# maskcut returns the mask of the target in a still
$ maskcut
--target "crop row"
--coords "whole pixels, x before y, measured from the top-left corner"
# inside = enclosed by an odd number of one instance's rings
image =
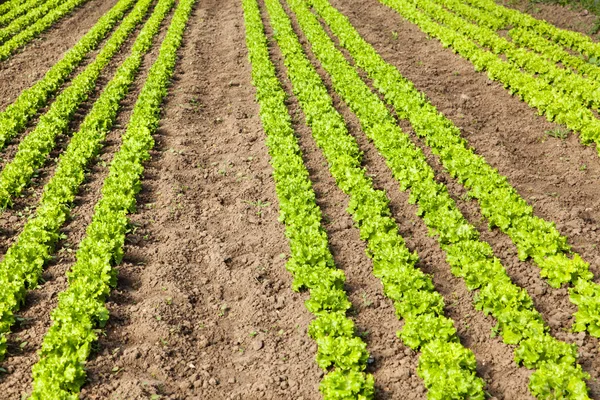
[[[100,18],[96,24],[47,72],[43,78],[38,81],[31,87],[23,91],[16,100],[0,113],[0,150],[4,148],[12,138],[24,131],[28,123],[42,107],[46,105],[49,98],[56,92],[75,69],[100,43],[118,22],[122,20],[128,10],[132,7],[136,0],[120,0],[115,6]]]
[[[530,369],[536,369],[530,380],[530,391],[539,398],[570,396],[587,399],[586,374],[577,363],[577,347],[560,341],[552,337],[526,291],[512,283],[500,261],[495,257],[489,244],[479,239],[479,233],[462,215],[443,184],[436,182],[432,168],[428,164],[423,153],[398,126],[386,107],[362,80],[357,72],[347,61],[306,6],[302,0],[292,0],[294,10],[316,56],[330,76],[335,90],[357,116],[364,131],[382,155],[403,190],[410,190],[410,201],[418,204],[419,214],[446,254],[453,273],[464,279],[469,289],[479,291],[475,299],[475,307],[487,314],[491,314],[498,322],[496,329],[507,344],[519,345],[515,351],[515,361]],[[330,6],[326,0],[311,0],[315,8],[346,48],[357,46],[352,44],[362,40],[346,18]]]
[[[4,43],[11,37],[23,30],[26,27],[30,25],[44,16],[59,5],[63,1],[59,0],[48,0],[28,12],[15,20],[6,27],[0,29],[0,44]]]
[[[574,286],[570,292],[570,300],[578,306],[575,328],[579,331],[587,330],[594,336],[600,336],[600,286],[592,282],[593,276],[589,269],[589,265],[576,254],[570,258],[567,254],[570,250],[566,238],[559,233],[553,224],[533,216],[533,209],[518,194],[505,178],[487,164],[483,158],[477,156],[467,149],[467,145],[460,140],[460,131],[449,122],[442,121],[434,126],[449,127],[438,134],[421,122],[417,126],[423,126],[420,135],[428,137],[429,144],[442,159],[444,165],[452,175],[457,177],[470,191],[471,196],[478,199],[483,216],[487,218],[491,227],[497,226],[510,237],[517,247],[521,261],[531,257],[541,269],[541,275],[554,287],[559,287],[563,284],[568,283]],[[382,92],[393,92],[400,89],[390,88],[383,79],[378,79],[379,84],[387,86],[381,88]],[[399,107],[400,100],[389,94],[388,101]],[[402,7],[403,2],[393,0],[387,2],[397,7]],[[398,83],[403,80],[399,75],[395,78]],[[499,68],[498,64],[493,64],[493,69]],[[431,111],[432,119],[435,112]],[[433,120],[427,119],[428,124]]]
[[[435,289],[430,277],[415,267],[418,258],[408,250],[391,214],[388,199],[385,192],[374,188],[371,180],[361,166],[361,153],[356,141],[348,132],[343,118],[333,106],[331,97],[315,69],[305,55],[288,17],[278,0],[265,0],[266,5],[271,17],[273,28],[277,33],[275,37],[284,56],[284,60],[294,93],[298,99],[316,143],[325,155],[336,183],[350,198],[348,210],[359,230],[361,238],[366,242],[368,255],[373,259],[374,274],[383,282],[385,294],[393,300],[398,316],[406,321],[400,337],[406,345],[421,353],[417,372],[424,381],[430,399],[458,399],[468,397],[472,399],[484,399],[483,380],[476,375],[476,361],[472,352],[461,345],[452,320],[444,316],[444,299]],[[308,17],[297,10],[298,20]],[[320,44],[313,42],[313,49]]]
[[[555,88],[577,100],[587,107],[591,107],[597,110],[600,108],[600,82],[584,78],[569,69],[560,68],[553,62],[538,54],[528,51],[505,39],[491,29],[473,24],[458,16],[445,10],[440,4],[455,12],[459,5],[464,6],[457,0],[425,0],[419,1],[418,6],[436,20],[441,23],[473,40],[483,46],[490,49],[494,54],[503,55],[511,62],[525,71],[533,74]]]
[[[0,5],[0,15],[3,15],[8,12],[17,7],[20,7],[18,6],[26,0],[8,0],[1,4]]]
[[[85,70],[75,77],[67,88],[57,96],[47,112],[39,118],[38,126],[20,141],[16,155],[4,168],[0,173],[0,207],[4,208],[10,205],[13,197],[19,195],[29,183],[31,178],[45,162],[50,151],[54,148],[56,137],[67,130],[71,120],[78,108],[88,97],[94,89],[102,71],[119,51],[128,39],[130,35],[143,20],[153,0],[140,0],[132,12],[128,15],[102,48],[93,62],[88,65]]]
[[[291,251],[291,257],[286,266],[294,277],[293,290],[307,288],[311,295],[305,306],[317,317],[309,326],[309,334],[317,343],[317,364],[327,372],[319,387],[325,399],[336,399],[351,398],[367,400],[373,397],[374,387],[373,376],[363,373],[369,356],[364,342],[355,335],[353,322],[345,314],[350,305],[344,290],[345,274],[336,268],[328,246],[328,237],[321,224],[322,217],[320,209],[317,205],[308,172],[304,164],[301,150],[295,137],[290,116],[285,104],[286,94],[276,76],[275,68],[269,57],[269,52],[257,0],[244,0],[243,4],[246,29],[246,39],[252,70],[252,77],[257,93],[263,127],[267,136],[266,143],[269,150],[280,211],[280,220],[284,224]]]
[[[22,15],[27,13],[31,10],[37,7],[48,0],[28,0],[23,3],[10,9],[7,13],[0,15],[0,26],[5,26],[7,25]]]
[[[112,266],[121,262],[128,221],[127,214],[135,210],[137,194],[141,187],[140,181],[143,173],[143,162],[149,158],[149,152],[154,143],[152,135],[159,126],[161,105],[164,98],[177,61],[177,52],[182,42],[183,34],[195,0],[180,0],[160,49],[158,57],[150,69],[145,83],[136,102],[120,148],[111,162],[108,175],[103,184],[101,198],[96,205],[94,215],[76,254],[77,260],[68,274],[70,286],[59,297],[58,304],[51,314],[52,324],[44,338],[38,363],[33,367],[33,388],[32,399],[46,399],[50,398],[77,399],[80,388],[85,381],[85,363],[90,353],[92,344],[97,338],[95,328],[106,323],[108,316],[105,300],[116,281],[116,273]],[[158,32],[161,20],[173,4],[173,0],[159,0],[154,13],[144,28],[147,32],[139,37],[146,43],[137,50],[149,48],[153,37]]]
[[[384,4],[395,10],[407,19],[418,26],[427,34],[438,39],[445,47],[450,47],[457,53],[466,59],[472,62],[477,70],[487,70],[489,78],[503,83],[513,93],[518,93],[529,105],[538,109],[540,113],[544,113],[549,120],[564,124],[571,129],[580,133],[580,140],[584,143],[596,142],[600,140],[600,121],[595,116],[593,112],[585,107],[578,101],[553,88],[552,86],[531,74],[523,72],[515,65],[502,59],[496,55],[479,47],[463,35],[435,22],[429,17],[417,9],[417,4],[412,1],[398,0],[379,0]]]
[[[151,48],[153,37],[158,33],[161,23],[172,6],[175,0],[160,0],[154,12],[136,39],[131,54],[117,72],[84,120],[79,131],[74,136],[66,151],[60,159],[55,174],[46,187],[35,216],[27,222],[17,241],[10,247],[0,265],[0,286],[8,288],[0,293],[0,360],[4,356],[6,349],[6,336],[15,320],[14,313],[24,301],[27,290],[36,286],[40,278],[45,263],[51,258],[54,246],[59,236],[59,230],[68,217],[68,206],[72,201],[84,177],[84,168],[97,151],[103,138],[110,127],[118,110],[119,101],[125,96],[145,53]],[[141,18],[146,11],[142,8],[139,14]],[[153,1],[147,0],[148,5]]]
[[[543,37],[528,29],[520,28],[513,28],[508,33],[514,43],[521,46],[529,48],[541,54],[556,63],[561,62],[563,66],[572,68],[581,75],[600,82],[600,67],[591,63],[587,62],[584,58],[573,55],[562,46],[551,41]]]
[[[574,69],[580,74],[596,80],[600,77],[600,67],[588,62],[584,57],[573,55],[562,46],[545,37],[533,27],[521,27],[517,26],[508,32],[514,44],[531,49],[556,63],[560,62],[564,65]],[[458,0],[436,0],[461,16],[478,24],[483,27],[491,29],[495,31],[507,24],[502,18],[498,18],[492,13],[468,5]]]
[[[560,44],[583,54],[590,58],[594,57],[600,60],[600,44],[594,42],[587,36],[581,33],[558,28],[548,22],[536,19],[524,13],[498,5],[492,0],[465,0],[470,4],[483,10],[487,11],[495,18],[503,23],[504,27],[510,26],[514,27],[527,28],[547,37]]]
[[[41,33],[51,27],[56,21],[69,14],[72,10],[88,1],[88,0],[52,0],[47,3],[36,10],[51,4],[53,5],[49,10],[38,16],[28,18],[33,14],[35,10],[23,16],[24,18],[19,18],[14,21],[8,26],[0,31],[0,60],[1,61],[6,59],[17,50],[25,45],[35,38]]]
[[[470,190],[470,196],[478,199],[482,214],[489,222],[490,227],[497,226],[510,237],[517,247],[521,261],[530,258],[541,268],[541,274],[552,287],[559,287],[565,283],[575,286],[570,292],[571,301],[579,306],[576,316],[575,329],[579,331],[588,330],[593,336],[600,337],[600,286],[593,283],[593,275],[589,269],[589,265],[576,254],[569,258],[570,248],[565,237],[560,234],[553,223],[548,222],[534,216],[533,210],[508,182],[506,178],[502,176],[481,158],[472,152],[465,141],[461,139],[460,132],[449,120],[438,114],[433,106],[420,104],[423,97],[400,74],[393,66],[387,65],[385,70],[380,67],[386,63],[371,49],[368,56],[355,52],[354,57],[360,60],[360,65],[370,73],[375,85],[386,96],[386,100],[410,119],[417,133],[427,139],[427,143],[440,158],[446,169]],[[409,102],[403,101],[403,96],[410,96],[414,101]]]

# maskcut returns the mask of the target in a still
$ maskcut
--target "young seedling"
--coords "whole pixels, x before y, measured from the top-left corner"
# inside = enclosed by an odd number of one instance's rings
[[[545,133],[549,136],[563,140],[567,139],[568,136],[570,132],[568,129],[563,129],[565,128],[558,127],[558,128],[551,130],[547,130]]]

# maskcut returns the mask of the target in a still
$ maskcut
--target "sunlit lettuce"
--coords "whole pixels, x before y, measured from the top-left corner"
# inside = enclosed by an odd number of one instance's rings
[[[516,246],[522,260],[530,258],[540,266],[542,277],[547,278],[549,284],[557,287],[567,283],[573,284],[579,279],[592,279],[588,264],[575,254],[571,255],[566,238],[559,233],[554,223],[543,220],[533,215],[533,210],[502,175],[472,150],[461,136],[460,130],[429,103],[425,95],[417,90],[412,83],[404,78],[394,66],[385,62],[368,43],[364,41],[343,16],[316,0],[315,5],[326,19],[336,22],[332,28],[342,44],[350,53],[360,67],[366,71],[375,86],[384,96],[387,103],[393,106],[400,117],[409,120],[417,135],[423,137],[434,154],[438,155],[447,171],[469,189],[468,195],[479,201],[481,213],[488,221],[491,228],[496,226],[511,237]],[[438,199],[439,185],[431,179],[409,187],[413,176],[424,177],[412,173],[416,168],[401,170],[402,158],[413,160],[414,152],[404,151],[402,157],[390,153],[388,163],[403,190],[411,188],[410,201],[417,204],[425,192],[424,205],[418,208],[428,226],[431,234],[454,245],[444,247],[453,273],[464,278],[470,290],[481,286],[490,274],[503,273],[503,268],[493,258],[489,250],[477,244],[477,240],[467,240],[459,235],[461,224],[454,214],[443,209],[444,202]],[[500,65],[497,56],[471,45],[449,30],[440,30],[440,26],[430,21],[407,2],[401,2],[397,4],[399,10],[438,34],[438,38],[446,37],[452,39],[448,43],[457,43],[469,55],[480,55],[470,60],[485,65]],[[454,224],[444,237],[441,230],[434,226]],[[513,79],[531,81],[526,75],[516,72]],[[480,274],[475,273],[479,267],[483,269]],[[427,216],[427,208],[434,216]],[[393,140],[388,136],[385,141]]]
[[[499,21],[505,26],[510,25],[514,27],[526,28],[535,30],[538,34],[542,35],[564,46],[568,47],[589,57],[593,57],[600,58],[600,45],[583,33],[561,29],[545,21],[536,19],[525,13],[499,5],[492,0],[466,0],[466,2],[481,9],[486,11]]]
[[[574,331],[588,331],[592,335],[596,337],[600,337],[600,286],[592,282],[580,279],[573,288],[569,289],[571,296],[571,301],[578,306],[578,310],[575,315],[576,319],[574,326]]]
[[[277,0],[266,0],[266,5],[276,33],[275,37],[282,52],[294,93],[298,99],[316,143],[323,152],[328,162],[330,171],[340,189],[349,196],[349,205],[347,209],[367,246],[367,253],[373,260],[373,273],[382,280],[385,294],[392,300],[399,316],[406,322],[406,340],[420,350],[433,341],[441,343],[441,348],[458,352],[475,360],[472,352],[460,345],[452,320],[443,317],[444,301],[440,294],[436,292],[430,277],[415,267],[417,257],[407,249],[390,211],[388,198],[384,191],[376,190],[361,164],[361,152],[354,138],[348,133],[343,119],[333,106],[332,99],[316,71],[306,56],[285,12]],[[484,399],[483,380],[476,375],[474,362],[462,363],[435,357],[431,355],[418,371],[419,375],[424,378],[430,399],[463,398],[468,394],[477,399]],[[339,85],[357,93],[357,98],[365,98],[365,91],[357,90],[355,78],[342,72],[346,66],[311,12],[302,1],[287,2],[298,19],[301,28],[306,35],[316,56],[330,74],[335,86]],[[385,109],[374,103],[360,102],[355,107],[362,107],[364,113],[359,115],[362,124],[364,114],[372,115],[367,124],[383,137],[388,135],[392,125]],[[414,179],[425,180],[434,178],[432,171],[420,168],[414,168],[407,173]],[[392,162],[400,165],[404,164],[407,153],[398,154]],[[433,197],[431,203],[442,211],[447,203],[443,198],[441,204]],[[398,148],[396,136],[387,143],[390,149]],[[465,232],[458,228],[458,236],[469,235],[470,228]],[[330,72],[331,65],[339,66],[341,70]],[[420,322],[439,321],[440,326]],[[377,124],[379,120],[388,121],[388,125]],[[410,157],[418,160],[419,154],[415,152]],[[448,241],[454,240],[454,235],[448,235]],[[426,315],[431,319],[421,320]]]
[[[270,58],[260,12],[256,0],[243,0],[247,44],[252,68],[252,76],[260,106],[260,114],[270,154],[280,211],[279,220],[284,224],[292,255],[285,266],[294,279],[292,286],[294,290],[308,289],[310,295],[305,304],[308,310],[316,315],[307,332],[317,343],[316,363],[326,372],[319,388],[325,399],[357,399],[368,400],[373,398],[374,386],[373,376],[364,372],[369,356],[364,342],[356,335],[353,322],[345,314],[351,305],[344,289],[345,274],[336,268],[328,246],[328,238],[321,225],[321,212],[315,201],[315,195],[291,124],[291,120],[285,103],[286,95],[275,75],[275,70]]]
[[[40,203],[33,218],[27,221],[15,244],[10,247],[0,265],[0,284],[4,289],[0,293],[0,359],[4,356],[6,349],[4,344],[6,335],[14,322],[14,314],[24,300],[27,290],[35,288],[41,276],[45,263],[51,259],[55,245],[60,236],[59,232],[69,215],[69,206],[74,199],[80,185],[83,181],[87,164],[99,151],[103,139],[112,126],[119,107],[119,103],[126,95],[146,52],[151,48],[152,40],[169,8],[160,10],[140,33],[132,49],[132,55],[126,59],[88,114],[82,123],[78,132],[74,134],[66,150],[61,156],[54,175],[44,189]],[[140,20],[151,1],[136,14]]]
[[[313,50],[331,76],[334,88],[357,115],[367,135],[371,138],[403,189],[410,189],[410,200],[419,206],[419,213],[444,250],[453,273],[464,278],[470,289],[480,289],[475,296],[475,306],[498,321],[495,330],[509,344],[528,344],[530,340],[547,335],[547,328],[526,291],[513,284],[488,244],[479,240],[477,232],[474,228],[462,230],[461,226],[468,224],[444,188],[432,178],[423,180],[427,176],[432,176],[432,172],[416,172],[423,168],[431,170],[424,156],[400,130],[386,115],[385,106],[381,105],[381,112],[373,111],[378,100],[359,77],[355,69],[344,67],[347,63],[343,55],[331,45],[329,53],[337,52],[337,57],[321,58],[313,41],[308,34]],[[465,143],[460,137],[460,131],[438,113],[412,85],[400,76],[395,67],[385,63],[360,36],[345,17],[336,10],[325,0],[309,0],[316,12],[321,16],[353,58],[358,66],[365,69],[375,86],[380,88],[386,99],[404,116],[410,120],[417,134],[426,136],[434,151],[442,153],[445,148],[454,149],[453,154],[471,154],[460,149]],[[471,157],[468,162],[456,161],[455,165],[465,169],[452,171],[457,175],[465,171],[473,172],[463,176],[474,182],[487,182],[481,171],[494,171],[476,157]],[[540,352],[527,365],[533,369],[558,361],[551,355],[560,353],[566,344],[555,340],[540,348]],[[558,236],[534,236],[530,238],[536,247],[533,254],[544,254],[544,248],[554,252],[566,246],[565,238]],[[489,186],[478,186],[479,195],[483,196],[494,191],[494,185],[506,185],[506,179],[493,174],[487,174]],[[403,14],[421,22],[422,15],[414,14],[409,2],[397,2]],[[564,393],[563,381],[547,379],[543,382],[557,385],[544,390],[555,393]],[[531,393],[541,398],[547,395],[533,379],[530,383]],[[574,371],[580,370],[575,358],[564,359],[559,362]],[[584,388],[586,375],[575,374],[571,383]],[[401,300],[411,290],[385,291]],[[528,206],[517,205],[514,216],[527,215]],[[502,221],[505,227],[510,227],[513,221],[507,218]],[[555,226],[544,222],[539,226],[550,230]],[[370,100],[373,104],[367,108],[360,104]],[[387,129],[372,129],[379,124]],[[477,52],[477,48],[467,47],[469,51]],[[547,237],[554,238],[548,244]],[[410,338],[421,337],[411,334]]]
[[[65,399],[78,398],[79,389],[85,381],[85,362],[97,337],[96,328],[104,326],[109,315],[104,303],[112,287],[116,284],[116,272],[113,266],[121,261],[128,222],[127,214],[135,209],[135,196],[140,190],[140,179],[143,171],[142,162],[148,158],[153,143],[151,132],[155,130],[160,116],[160,105],[166,93],[166,86],[174,68],[182,34],[194,0],[182,1],[175,12],[157,59],[149,71],[148,77],[136,104],[120,149],[115,155],[102,189],[102,197],[95,208],[95,213],[77,252],[77,260],[68,275],[69,287],[59,295],[58,305],[51,313],[52,325],[44,338],[40,352],[40,360],[33,368],[33,399]],[[89,114],[95,118],[87,118],[82,125],[93,131],[98,129],[105,130],[99,137],[91,137],[92,145],[105,135],[114,121],[120,99],[124,98],[146,53],[152,48],[153,41],[160,29],[161,23],[174,5],[174,0],[159,0],[153,13],[136,39],[131,54],[117,71],[115,80],[111,81]],[[81,155],[79,168],[84,168],[86,156]],[[83,151],[91,147],[82,146]],[[77,139],[85,141],[85,136]],[[95,152],[99,148],[96,142]]]
[[[68,14],[76,7],[83,4],[89,0],[51,0],[28,13],[15,20],[9,25],[0,31],[0,61],[6,60],[12,54],[17,50],[33,40],[42,32],[49,28],[58,20]]]
[[[326,375],[321,382],[320,389],[324,399],[329,400],[368,400],[374,398],[374,380],[372,375],[357,371],[345,371],[336,369]]]

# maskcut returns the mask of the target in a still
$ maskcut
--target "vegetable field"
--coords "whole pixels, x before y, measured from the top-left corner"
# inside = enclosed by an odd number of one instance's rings
[[[328,399],[424,399],[441,400],[600,399],[600,40],[594,35],[595,19],[583,8],[520,1],[454,0],[0,0],[0,394],[1,399]]]

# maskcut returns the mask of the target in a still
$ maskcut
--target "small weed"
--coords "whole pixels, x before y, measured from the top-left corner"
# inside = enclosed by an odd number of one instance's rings
[[[364,290],[361,295],[363,302],[363,306],[366,308],[370,307],[372,304],[372,302],[368,297],[367,293]]]
[[[223,317],[227,314],[226,313],[230,308],[226,304],[222,304],[224,305],[221,305],[220,310],[218,315],[221,317]]]
[[[398,40],[399,36],[397,31],[392,31],[392,37],[394,40]]]
[[[556,138],[563,140],[567,139],[568,136],[570,132],[568,129],[565,129],[560,127],[552,130],[548,130],[545,132],[548,136]]]
[[[254,201],[255,202],[251,201],[246,200],[248,201],[243,201],[247,204],[256,208],[257,208],[256,215],[261,216],[263,212],[262,209],[270,206],[270,202],[264,202],[260,200]]]
[[[579,169],[581,171],[585,171],[587,170],[587,166],[588,165],[584,164],[580,166]]]

